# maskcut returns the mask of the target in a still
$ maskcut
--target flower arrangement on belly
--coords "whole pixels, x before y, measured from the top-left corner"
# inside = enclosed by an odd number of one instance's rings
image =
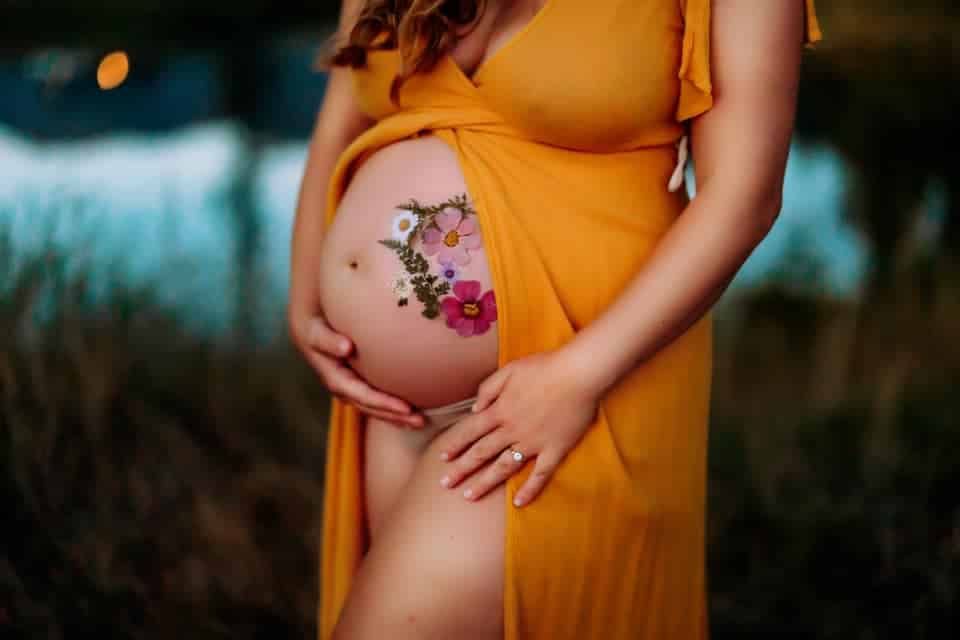
[[[466,193],[431,204],[412,199],[395,207],[389,221],[382,218],[384,236],[376,240],[382,248],[395,254],[392,260],[375,255],[368,259],[369,278],[355,280],[350,297],[364,299],[365,321],[353,319],[352,326],[336,328],[354,339],[357,349],[349,364],[370,383],[384,391],[403,398],[419,408],[433,408],[475,395],[478,384],[497,368],[497,308],[478,219]],[[379,281],[382,294],[367,291]]]
[[[483,249],[480,232],[475,213],[469,205],[466,195],[461,195],[435,206],[424,206],[414,200],[403,206],[394,219],[392,237],[379,242],[396,252],[402,266],[392,283],[398,306],[407,306],[412,294],[423,305],[422,316],[433,320],[441,311],[445,318],[447,327],[454,330],[462,337],[479,336],[489,331],[497,316],[494,291],[482,292],[482,282],[461,277],[471,261],[471,253]],[[413,245],[418,236],[421,241],[420,252]],[[435,259],[435,265],[429,258]]]

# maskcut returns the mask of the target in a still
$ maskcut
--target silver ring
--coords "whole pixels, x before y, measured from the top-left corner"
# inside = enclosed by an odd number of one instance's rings
[[[514,461],[518,462],[522,462],[525,457],[523,453],[513,448],[514,447],[509,445],[508,450],[512,452],[512,456]]]

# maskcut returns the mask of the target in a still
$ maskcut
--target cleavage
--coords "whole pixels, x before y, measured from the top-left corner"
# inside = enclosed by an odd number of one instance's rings
[[[490,0],[484,13],[472,28],[467,27],[467,33],[461,38],[450,52],[451,57],[467,77],[472,79],[479,69],[523,30],[544,7],[549,0],[500,0],[496,2]]]

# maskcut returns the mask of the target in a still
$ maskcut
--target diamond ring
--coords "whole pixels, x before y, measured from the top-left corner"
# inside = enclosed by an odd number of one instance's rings
[[[516,450],[511,446],[507,449],[512,452],[512,456],[514,461],[521,462],[524,458],[524,454],[518,450]]]

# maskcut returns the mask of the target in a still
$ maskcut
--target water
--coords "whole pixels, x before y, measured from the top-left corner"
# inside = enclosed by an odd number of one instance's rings
[[[29,253],[52,241],[98,268],[120,268],[129,283],[152,283],[162,298],[197,310],[194,316],[198,325],[215,331],[225,326],[230,317],[233,246],[230,189],[242,141],[239,129],[226,120],[183,128],[167,135],[115,135],[82,142],[32,143],[9,129],[0,129],[0,215],[12,231],[16,250]],[[837,296],[856,296],[867,268],[867,251],[855,230],[842,219],[848,174],[841,159],[830,148],[794,143],[788,167],[783,210],[773,230],[752,255],[731,285],[731,290],[759,285],[772,278],[804,281],[814,277],[818,288]],[[272,300],[284,300],[287,291],[290,233],[306,150],[306,142],[275,143],[265,147],[252,190],[253,206],[262,225],[261,251],[262,293]]]

